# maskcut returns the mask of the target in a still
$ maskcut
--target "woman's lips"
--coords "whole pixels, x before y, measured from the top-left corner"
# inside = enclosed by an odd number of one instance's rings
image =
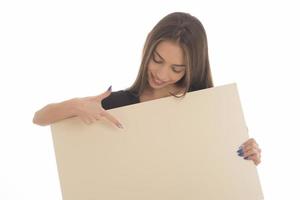
[[[165,82],[159,80],[154,77],[152,73],[151,76],[152,74],[152,79],[155,84],[157,85],[161,85],[165,83]]]

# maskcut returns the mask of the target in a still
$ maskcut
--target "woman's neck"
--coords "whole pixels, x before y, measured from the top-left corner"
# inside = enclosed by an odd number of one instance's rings
[[[146,87],[140,97],[140,102],[148,101],[157,99],[165,97],[171,96],[170,92],[175,93],[175,94],[179,92],[180,92],[180,88],[174,88],[176,87],[170,88],[168,88],[154,89],[148,86],[149,87]]]

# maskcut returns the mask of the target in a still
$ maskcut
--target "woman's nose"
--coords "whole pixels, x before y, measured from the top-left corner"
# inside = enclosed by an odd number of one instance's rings
[[[162,66],[164,67],[160,67],[162,68],[158,70],[156,76],[157,74],[157,78],[162,81],[165,82],[168,80],[169,74],[169,70],[167,66]]]

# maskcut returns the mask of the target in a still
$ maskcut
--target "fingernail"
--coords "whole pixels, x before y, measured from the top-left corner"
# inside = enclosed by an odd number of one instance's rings
[[[112,85],[108,88],[107,92],[108,91],[111,91]]]
[[[249,158],[248,157],[244,157],[245,160],[249,160]]]
[[[244,153],[239,153],[238,156],[243,157],[244,155]]]
[[[239,153],[244,153],[243,150],[244,149],[240,149],[236,152]]]
[[[243,145],[242,145],[238,148],[237,152],[239,152],[243,150]]]
[[[124,128],[122,125],[123,124],[118,123],[117,126],[119,128],[125,129]]]

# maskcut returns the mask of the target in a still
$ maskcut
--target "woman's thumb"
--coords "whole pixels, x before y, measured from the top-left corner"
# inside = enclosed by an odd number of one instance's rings
[[[98,96],[99,99],[97,100],[101,100],[107,97],[111,94],[112,88],[112,86],[110,86],[107,91],[106,91]]]

